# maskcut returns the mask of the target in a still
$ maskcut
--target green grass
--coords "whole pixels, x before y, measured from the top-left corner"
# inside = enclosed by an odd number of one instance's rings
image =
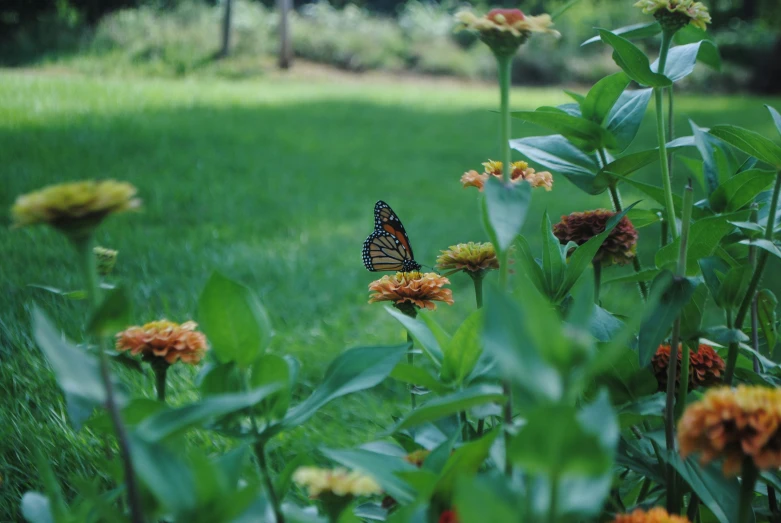
[[[31,282],[68,289],[79,288],[73,253],[60,235],[45,227],[10,230],[7,211],[16,196],[54,182],[92,178],[115,178],[135,183],[144,201],[143,213],[112,217],[99,232],[99,244],[120,250],[115,278],[129,289],[135,304],[133,320],[140,323],[163,317],[180,322],[193,317],[199,293],[210,273],[216,269],[254,288],[269,310],[276,332],[271,351],[297,356],[303,364],[302,395],[319,380],[329,360],[350,346],[397,343],[404,338],[402,328],[377,305],[367,305],[367,285],[376,277],[361,266],[361,243],[372,227],[372,208],[377,198],[387,200],[403,218],[420,262],[433,265],[439,250],[457,242],[487,239],[478,218],[476,192],[460,188],[459,175],[498,153],[494,89],[446,84],[310,81],[275,79],[253,82],[98,78],[0,71],[0,208],[2,259],[0,269],[0,388],[5,396],[0,409],[0,521],[17,519],[19,498],[26,489],[41,487],[33,463],[33,449],[40,449],[66,484],[75,476],[94,476],[105,448],[89,430],[73,433],[51,374],[30,338],[28,312],[33,301],[47,310],[70,336],[79,337],[86,306],[28,286]],[[321,445],[340,446],[368,440],[406,407],[403,386],[389,382],[369,393],[353,395],[328,408],[302,428],[275,440],[275,464]],[[702,127],[727,121],[771,135],[772,125],[762,105],[775,100],[680,97],[677,105],[682,131],[690,117]],[[606,197],[588,197],[563,179],[556,179],[553,193],[536,191],[527,230],[535,244],[541,211],[546,208],[554,219],[563,213],[610,205]],[[467,277],[452,277],[456,304],[434,313],[446,324],[453,325],[474,307]],[[512,107],[530,109],[567,101],[559,90],[515,90]],[[193,371],[176,368],[174,402],[192,397]],[[136,394],[152,395],[152,376],[125,375]],[[634,299],[625,287],[607,294],[606,303],[614,305]],[[647,120],[635,147],[654,145],[653,125]],[[202,435],[193,439],[208,452],[225,443]],[[652,254],[657,232],[649,228],[640,233],[651,240],[643,252]],[[515,137],[535,130],[516,122]],[[626,190],[624,200],[633,202],[639,196]]]

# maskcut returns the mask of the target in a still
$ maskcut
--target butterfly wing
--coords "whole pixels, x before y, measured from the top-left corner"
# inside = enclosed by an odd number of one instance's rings
[[[375,206],[375,229],[364,242],[362,256],[365,267],[370,271],[403,271],[416,270],[420,267],[414,260],[410,244],[405,229],[395,212],[383,201],[378,201]]]
[[[406,232],[402,223],[395,212],[391,209],[389,205],[383,201],[378,201],[375,206],[374,215],[375,213],[375,231],[383,231],[392,235],[396,238],[403,247],[408,255],[405,259],[414,260],[413,252]]]

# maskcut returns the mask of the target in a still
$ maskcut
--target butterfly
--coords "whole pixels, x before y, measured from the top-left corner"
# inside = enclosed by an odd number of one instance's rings
[[[378,201],[375,205],[374,211],[375,225],[374,231],[368,236],[363,245],[362,256],[365,267],[370,271],[397,271],[408,272],[420,270],[421,266],[414,259],[412,249],[406,232],[399,218],[386,202]]]

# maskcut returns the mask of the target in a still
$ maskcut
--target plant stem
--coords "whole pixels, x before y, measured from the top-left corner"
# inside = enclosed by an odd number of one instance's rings
[[[668,95],[667,135],[666,140],[670,141],[674,140],[675,136],[674,109],[674,97],[673,93],[674,89],[674,85],[672,85],[665,89]],[[668,156],[668,169],[671,180],[674,178],[673,171],[673,161],[674,151],[671,151]]]
[[[512,424],[512,389],[509,380],[505,379],[502,384],[503,390],[503,394],[507,399],[503,408],[504,430],[505,458],[505,475],[509,478],[512,474],[512,467],[508,451],[510,439],[510,433],[509,428]]]
[[[482,437],[482,436],[484,432],[485,420],[482,418],[478,420],[477,428],[476,433],[477,431],[477,438]]]
[[[476,305],[478,309],[482,308],[483,304],[483,282],[484,272],[474,273],[469,272],[470,275],[473,281],[474,285],[475,295],[476,301]]]
[[[753,369],[755,373],[759,373],[761,369],[758,357],[759,352],[758,323],[758,296],[755,292],[751,302],[750,318],[751,326],[751,341],[754,352],[753,359]],[[749,261],[752,265],[753,269],[756,270],[757,247],[753,246],[749,246]],[[753,202],[750,218],[750,222],[757,223],[757,204]]]
[[[601,261],[592,261],[594,276],[594,303],[599,306],[600,289],[601,285],[602,265]]]
[[[557,512],[559,484],[559,479],[558,475],[554,474],[550,477],[551,485],[551,489],[548,521],[551,523],[556,523],[557,519]]]
[[[130,452],[130,446],[126,429],[123,423],[115,397],[109,366],[108,357],[105,351],[105,337],[99,336],[98,351],[101,378],[106,392],[106,407],[116,434],[124,470],[125,484],[127,491],[132,523],[144,523],[142,507]],[[96,312],[100,303],[100,290],[95,257],[93,251],[94,237],[91,231],[70,237],[79,258],[79,263],[86,286],[87,297],[90,308],[90,316]]]
[[[777,500],[776,496],[776,492],[773,486],[767,484],[768,502],[769,509],[771,513],[771,523],[777,523],[781,522],[781,517],[779,517]]]
[[[502,55],[496,54],[500,95],[500,147],[502,163],[502,179],[505,186],[510,186],[512,169],[510,142],[511,136],[511,118],[509,102],[511,83],[512,55]],[[508,280],[509,269],[508,265],[509,251],[499,251],[499,284],[501,289],[506,289]],[[498,245],[494,248],[499,249]]]
[[[414,346],[414,342],[411,335],[409,331],[407,331],[407,340],[410,344],[407,355],[407,360],[410,366],[414,365],[414,355],[413,350]],[[416,407],[416,397],[414,393],[414,385],[410,383],[409,387],[410,393],[410,398],[411,408],[414,410]]]
[[[253,446],[254,452],[256,456],[261,473],[262,479],[266,491],[272,506],[273,511],[275,515],[277,523],[284,523],[284,516],[281,511],[278,499],[272,483],[269,469],[266,458],[264,445],[262,441],[256,441]]]
[[[738,523],[746,523],[753,520],[752,513],[752,509],[751,505],[754,497],[754,488],[759,475],[758,470],[750,457],[745,457],[743,462],[741,474],[741,480],[740,497],[738,513]]]
[[[692,522],[696,520],[698,513],[699,508],[700,500],[696,493],[692,493],[687,511],[687,519]]]
[[[635,505],[638,505],[643,502],[646,498],[650,489],[651,485],[651,481],[649,478],[645,477],[641,486],[641,488],[635,501]]]
[[[619,213],[623,211],[622,203],[620,193],[618,189],[615,185],[611,184],[609,190],[612,202],[615,212]],[[640,293],[644,300],[647,300],[648,294],[647,282],[642,281],[637,283]],[[636,255],[633,259],[633,267],[636,273],[642,272],[642,265],[638,256]],[[607,161],[604,157],[604,153],[602,150],[603,164]]]
[[[738,310],[735,320],[734,328],[739,330],[742,329],[745,318],[752,302],[766,265],[769,254],[764,248],[758,255],[756,266],[745,295]],[[770,206],[764,239],[772,242],[775,223],[775,217],[778,210],[779,194],[781,191],[781,171],[778,171]],[[725,373],[725,384],[729,386],[732,382],[738,355],[738,343],[730,343],[728,352],[728,356]]]
[[[681,347],[681,358],[680,381],[677,400],[675,404],[675,418],[677,421],[681,417],[686,406],[686,402],[688,394],[688,380],[690,361],[690,348],[687,343],[683,343]]]
[[[674,240],[678,237],[675,215],[674,201],[673,201],[671,177],[669,168],[667,148],[667,141],[665,125],[665,119],[663,107],[663,93],[664,89],[656,87],[654,91],[657,126],[657,133],[659,145],[660,163],[662,170],[662,174],[665,199],[665,208],[670,231],[672,239]],[[658,73],[663,74],[672,38],[673,33],[669,31],[663,31],[659,59]]]
[[[170,365],[164,361],[153,364],[153,371],[155,375],[155,382],[158,401],[165,403],[166,399],[166,381],[168,369]]]

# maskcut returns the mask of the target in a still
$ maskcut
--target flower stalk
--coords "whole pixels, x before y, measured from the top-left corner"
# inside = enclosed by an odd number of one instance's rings
[[[158,401],[165,403],[166,401],[166,391],[167,373],[170,366],[166,361],[161,359],[161,361],[156,361],[152,366],[155,377],[155,385]]]
[[[742,329],[746,317],[767,263],[769,252],[763,249],[758,255],[756,266],[745,295],[736,314],[733,328],[738,330]],[[772,242],[775,224],[775,219],[778,209],[779,199],[779,195],[781,191],[781,171],[778,171],[769,209],[764,239]],[[738,343],[734,342],[729,345],[727,362],[725,374],[725,383],[731,386],[734,375],[738,354]]]
[[[414,341],[410,332],[407,330],[407,340],[409,344],[407,355],[407,360],[409,365],[412,366],[414,365]],[[410,403],[413,410],[416,408],[416,396],[414,392],[414,385],[410,383],[409,387],[410,393]],[[410,315],[413,319],[416,315]]]
[[[511,137],[511,118],[509,102],[511,83],[512,55],[495,53],[498,71],[498,79],[500,91],[500,128],[501,156],[503,163],[502,179],[505,186],[509,187],[511,183],[511,151],[509,142]],[[504,289],[507,287],[509,270],[508,266],[509,252],[505,250],[498,250],[499,260],[499,280],[500,288]]]
[[[670,234],[674,241],[678,236],[672,190],[672,185],[667,148],[667,141],[665,123],[665,117],[663,107],[663,98],[664,88],[655,87],[653,90],[655,99],[658,141],[659,145],[660,163],[662,170],[663,185],[665,198],[665,207]],[[672,40],[673,31],[663,29],[657,73],[664,74],[667,57]]]
[[[743,461],[741,472],[741,483],[738,514],[738,523],[747,523],[753,520],[752,502],[754,497],[754,490],[756,482],[759,476],[759,471],[750,457],[746,457]]]
[[[261,478],[264,484],[264,488],[269,498],[277,523],[284,523],[285,519],[280,507],[280,503],[271,480],[270,469],[269,469],[265,453],[265,447],[262,440],[259,440],[254,443],[253,448],[261,474]],[[253,425],[255,425],[254,417],[252,417]]]
[[[476,303],[476,308],[481,309],[483,305],[483,280],[485,275],[481,273],[474,274],[470,273],[470,277],[472,278],[474,286]]]

